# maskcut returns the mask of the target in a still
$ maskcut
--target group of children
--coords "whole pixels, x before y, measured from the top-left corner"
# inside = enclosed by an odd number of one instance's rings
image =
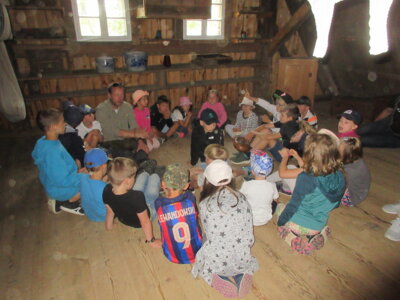
[[[62,210],[86,215],[90,221],[105,222],[106,229],[111,231],[115,218],[127,226],[142,228],[146,243],[153,247],[161,247],[167,259],[174,263],[193,263],[192,275],[201,277],[226,297],[244,297],[251,289],[253,273],[258,269],[257,259],[249,253],[254,242],[253,226],[265,225],[276,214],[279,234],[298,253],[309,254],[322,247],[329,231],[327,227],[329,212],[341,204],[351,206],[359,204],[368,194],[370,179],[368,168],[362,158],[362,148],[355,131],[362,118],[356,111],[348,110],[340,115],[337,135],[326,129],[317,132],[317,118],[310,110],[311,102],[306,96],[294,101],[289,95],[277,90],[273,95],[276,105],[254,97],[247,93],[240,104],[241,110],[234,125],[227,124],[227,115],[215,90],[211,90],[196,119],[192,117],[192,101],[186,97],[181,97],[179,106],[170,112],[168,99],[160,96],[153,108],[148,108],[148,92],[138,91],[132,94],[133,110],[137,124],[147,132],[146,144],[149,150],[158,148],[164,139],[176,134],[182,138],[191,133],[191,171],[178,164],[168,165],[163,176],[140,169],[133,159],[121,157],[109,158],[104,150],[96,147],[95,143],[101,142],[101,126],[94,125],[93,109],[85,106],[80,109],[87,112],[78,129],[87,149],[81,169],[61,143],[58,137],[65,134],[64,113],[57,109],[49,109],[39,112],[36,122],[46,135],[37,141],[32,155],[39,170],[39,177],[49,198],[48,203],[54,214]],[[224,130],[233,138],[240,136],[246,139],[253,149],[229,158],[229,152],[224,146]],[[249,164],[247,177],[239,190],[235,188],[235,176],[244,175],[240,163]],[[156,239],[153,234],[152,222],[156,217],[160,227],[161,239]],[[292,196],[286,205],[279,203],[278,190]],[[272,115],[272,121],[266,112],[259,119],[253,110],[257,104]],[[199,205],[189,187],[200,188]],[[273,174],[273,158],[281,164]],[[295,165],[288,165],[291,156],[296,160]],[[92,134],[84,128],[96,128]]]

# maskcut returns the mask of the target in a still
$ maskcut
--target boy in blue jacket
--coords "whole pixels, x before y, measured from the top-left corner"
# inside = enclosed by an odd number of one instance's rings
[[[80,184],[80,175],[77,166],[72,158],[58,139],[58,135],[65,133],[65,124],[62,110],[51,108],[39,112],[36,119],[38,127],[46,134],[36,142],[32,155],[33,159],[39,170],[39,178],[49,198],[48,202],[50,210],[55,213],[61,212],[61,210],[79,215],[83,215],[83,211],[80,206],[79,202],[80,196],[79,190]]]

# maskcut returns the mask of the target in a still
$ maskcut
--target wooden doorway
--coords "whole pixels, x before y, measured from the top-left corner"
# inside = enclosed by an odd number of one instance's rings
[[[293,99],[297,99],[302,96],[308,96],[310,99],[313,107],[314,101],[315,90],[318,68],[318,64],[317,59],[303,58],[286,58],[279,60],[278,79],[277,84],[277,88],[291,95]]]

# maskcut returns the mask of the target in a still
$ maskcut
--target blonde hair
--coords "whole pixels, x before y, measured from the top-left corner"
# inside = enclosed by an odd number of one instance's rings
[[[363,157],[363,151],[360,139],[355,137],[345,137],[340,139],[340,145],[343,145],[343,149],[340,154],[341,154],[342,163],[345,164],[349,164]]]
[[[223,146],[219,144],[211,144],[207,146],[204,151],[204,155],[208,158],[212,160],[216,160],[218,159],[226,161],[229,157],[229,151]]]
[[[207,96],[207,98],[210,94],[214,94],[219,98],[220,97],[219,93],[217,89],[210,89],[209,91],[208,89]]]
[[[314,134],[316,134],[317,130],[306,121],[302,120],[303,121],[299,121],[299,126],[300,130],[302,130],[309,135]]]
[[[303,158],[304,162],[304,166],[303,167],[306,173],[310,173],[316,176],[327,175],[335,172],[341,169],[342,165],[340,160],[340,156],[337,144],[329,135],[325,134],[313,134],[308,136],[306,140]]]
[[[127,178],[131,178],[135,176],[138,168],[136,164],[132,159],[121,157],[117,157],[109,163],[107,170],[107,173],[109,177],[110,181],[113,186],[118,186]]]

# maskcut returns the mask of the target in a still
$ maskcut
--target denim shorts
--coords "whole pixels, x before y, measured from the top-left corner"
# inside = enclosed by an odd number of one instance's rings
[[[268,148],[268,150],[274,158],[276,160],[279,162],[281,162],[282,158],[279,152],[282,148],[283,150],[283,145],[281,140],[277,140],[275,146],[271,148]]]

